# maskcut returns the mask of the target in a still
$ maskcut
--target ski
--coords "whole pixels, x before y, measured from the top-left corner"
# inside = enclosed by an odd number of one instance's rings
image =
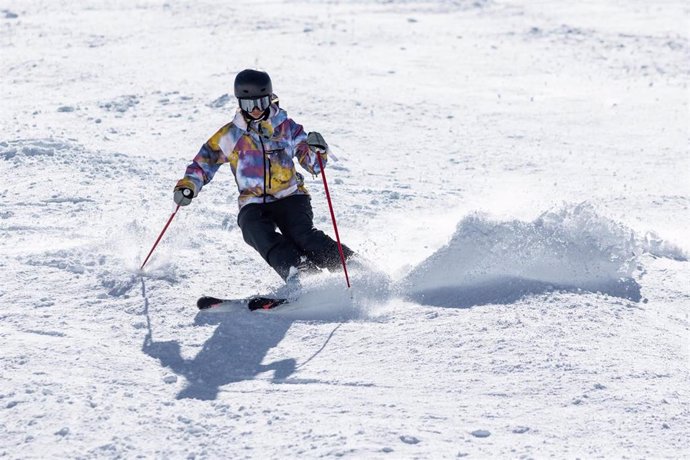
[[[250,311],[261,310],[269,310],[288,302],[288,300],[283,298],[275,298],[259,296],[256,296],[240,301],[245,304]],[[207,296],[202,296],[197,301],[197,307],[201,310],[217,307],[227,302],[238,302],[237,300],[227,299],[223,299]]]
[[[287,303],[289,299],[279,298],[257,297],[253,297],[248,301],[247,305],[249,310],[253,311],[261,309],[266,310],[272,309],[280,305]]]

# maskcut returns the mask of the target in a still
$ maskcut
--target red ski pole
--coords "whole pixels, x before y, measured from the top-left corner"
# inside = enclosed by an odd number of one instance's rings
[[[140,270],[144,269],[143,268],[146,264],[162,237],[173,219],[176,213],[179,210],[180,206],[178,204],[175,210],[171,215],[162,231],[158,237],[150,251],[145,260],[141,266]]]
[[[322,178],[332,220],[340,256],[342,265],[344,270],[346,281],[348,288],[351,288],[348,274],[344,255],[342,247],[340,240],[333,208],[328,187],[325,172],[320,154],[317,153],[317,157],[321,172]]]

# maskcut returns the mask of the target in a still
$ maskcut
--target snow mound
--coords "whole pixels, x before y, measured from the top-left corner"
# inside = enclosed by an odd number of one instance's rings
[[[640,289],[633,276],[639,254],[649,251],[665,257],[684,258],[681,251],[656,237],[638,238],[633,231],[620,224],[599,215],[591,204],[586,202],[545,213],[532,222],[517,221],[498,222],[479,214],[472,215],[460,221],[450,242],[413,269],[396,287],[402,295],[418,302],[431,305],[461,307],[491,303],[510,303],[526,295],[553,290],[582,290],[605,293],[634,300],[640,300]]]

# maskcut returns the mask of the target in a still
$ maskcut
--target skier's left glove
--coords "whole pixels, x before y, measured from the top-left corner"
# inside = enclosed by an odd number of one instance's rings
[[[326,142],[321,134],[317,132],[309,132],[307,138],[307,143],[309,147],[310,151],[317,155],[321,158],[321,162],[325,165],[327,158],[328,146]],[[321,173],[321,168],[320,163],[314,163],[311,170],[314,175],[317,175]]]
[[[194,194],[192,190],[188,188],[184,187],[177,187],[174,192],[174,202],[180,206],[186,206],[190,204],[194,196]]]
[[[309,132],[307,138],[307,143],[311,148],[319,153],[324,153],[328,151],[328,145],[321,134],[317,132]]]

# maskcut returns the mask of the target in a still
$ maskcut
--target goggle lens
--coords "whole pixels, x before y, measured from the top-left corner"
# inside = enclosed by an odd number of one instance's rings
[[[259,98],[243,99],[239,99],[239,104],[241,109],[247,112],[252,112],[256,108],[262,111],[266,110],[270,106],[271,100],[270,96],[264,96]]]

